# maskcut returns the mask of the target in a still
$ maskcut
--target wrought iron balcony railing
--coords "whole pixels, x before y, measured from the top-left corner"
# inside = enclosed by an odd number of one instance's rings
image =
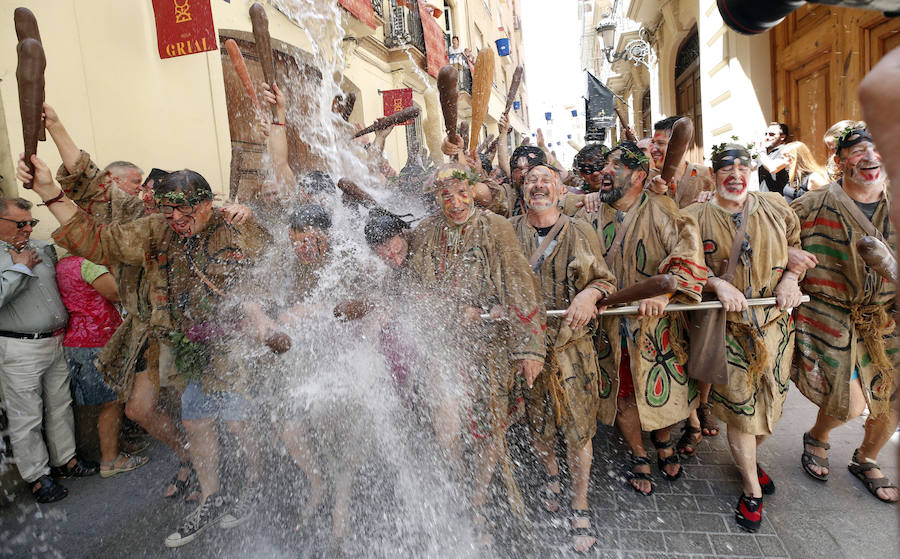
[[[384,27],[385,45],[389,48],[396,48],[409,44],[417,48],[423,55],[426,51],[424,35],[418,7],[417,0],[406,0],[406,7],[397,4],[397,0],[390,0],[389,17],[384,18]]]
[[[384,9],[383,4],[384,0],[372,0],[372,4],[373,10],[377,16],[379,16],[383,21],[384,17]]]

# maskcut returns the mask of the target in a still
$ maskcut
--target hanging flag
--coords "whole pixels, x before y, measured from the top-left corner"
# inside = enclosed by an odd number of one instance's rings
[[[382,91],[384,116],[389,116],[405,108],[413,106],[413,93],[411,88],[398,89]],[[400,125],[411,125],[415,121],[411,119]]]
[[[578,113],[577,110],[573,109],[571,112],[572,117],[577,117]]]
[[[519,111],[521,107],[521,102],[519,101],[514,101],[513,104],[513,108],[515,111]]]
[[[353,15],[372,29],[376,29],[376,23],[373,6],[371,0],[339,0],[339,4]]]
[[[152,0],[156,25],[159,56],[163,59],[214,50],[218,48],[215,28],[213,21],[210,0],[170,0]]]
[[[422,25],[426,51],[427,72],[431,75],[436,78],[440,69],[449,63],[448,56],[446,50],[445,36],[443,31],[424,2],[419,2],[418,7],[420,19]]]
[[[614,93],[588,71],[587,80],[588,97],[585,101],[585,113],[586,119],[585,142],[601,142],[605,140],[606,130],[615,125]]]
[[[552,117],[552,113],[550,112],[545,112],[545,119],[548,121],[550,121]]]
[[[572,134],[567,134],[567,139],[572,139]]]

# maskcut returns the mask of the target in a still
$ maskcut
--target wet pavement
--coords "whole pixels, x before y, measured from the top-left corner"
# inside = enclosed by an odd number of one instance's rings
[[[793,389],[785,405],[785,416],[760,453],[760,461],[777,485],[777,493],[765,499],[763,528],[753,536],[737,529],[732,513],[741,488],[723,434],[704,440],[697,455],[686,462],[684,477],[676,482],[663,481],[654,464],[655,494],[646,498],[629,489],[622,476],[627,453],[615,430],[601,427],[595,439],[595,456],[590,497],[598,545],[585,556],[611,558],[706,557],[881,558],[898,557],[897,508],[875,500],[845,468],[862,435],[862,419],[853,420],[832,434],[831,478],[824,484],[807,477],[800,467],[801,436],[814,420],[815,408]],[[406,546],[401,522],[390,516],[391,480],[377,476],[377,467],[364,467],[355,484],[354,524],[357,535],[350,537],[343,548],[335,548],[328,537],[330,523],[326,513],[299,531],[293,531],[300,506],[291,495],[305,495],[305,481],[286,456],[274,450],[267,465],[266,485],[257,514],[245,525],[227,531],[214,526],[193,542],[175,551],[164,548],[163,540],[193,507],[180,501],[163,499],[162,490],[178,463],[171,453],[154,443],[148,451],[151,462],[139,470],[106,479],[98,477],[66,481],[70,495],[59,503],[36,506],[19,483],[0,505],[0,557],[130,558],[157,557],[331,557],[339,554],[356,557],[423,557],[435,553]],[[509,529],[508,513],[497,497],[489,518],[500,520],[495,545],[485,556],[545,557],[576,556],[568,550],[567,514],[545,514],[534,498],[540,477],[526,448],[512,444],[512,453],[518,465],[516,472],[527,501],[534,530],[525,532]],[[889,477],[896,478],[897,437],[893,439],[879,457]],[[236,477],[241,465],[233,462],[228,469]]]

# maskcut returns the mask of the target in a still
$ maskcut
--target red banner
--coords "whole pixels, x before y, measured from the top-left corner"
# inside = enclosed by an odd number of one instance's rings
[[[216,32],[213,22],[210,0],[152,0],[155,17],[157,33],[159,54],[162,59],[217,50]]]
[[[418,4],[420,17],[422,23],[424,35],[426,51],[427,70],[430,75],[437,77],[440,68],[448,64],[449,62],[446,50],[445,36],[443,31],[433,16],[431,11],[425,7],[425,2],[419,0]]]
[[[384,116],[389,116],[405,108],[413,106],[413,96],[411,87],[403,89],[399,89],[382,91]],[[412,119],[401,124],[405,126],[413,124],[414,122]]]
[[[339,0],[340,5],[372,29],[376,29],[376,24],[374,12],[371,0]]]

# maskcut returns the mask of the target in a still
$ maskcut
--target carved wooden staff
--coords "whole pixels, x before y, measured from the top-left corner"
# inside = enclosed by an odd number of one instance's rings
[[[389,116],[381,118],[369,126],[358,131],[353,137],[354,138],[379,130],[383,130],[402,123],[419,116],[421,110],[417,107],[407,107]]]
[[[486,118],[492,89],[495,61],[493,50],[484,47],[477,55],[472,82],[472,116],[468,151],[475,157],[481,128]]]
[[[348,122],[356,102],[357,98],[356,93],[351,91],[345,95],[343,102],[341,113],[340,113],[343,119]]]
[[[442,113],[443,113],[445,129],[449,140],[453,143],[457,143],[457,134],[456,130],[457,126],[458,94],[458,71],[453,65],[447,65],[440,69],[437,79],[437,85]]]
[[[271,45],[271,39],[268,26],[268,18],[264,8],[259,3],[255,3],[250,7],[249,11],[256,48],[266,82],[271,86],[277,83],[277,78],[274,61],[274,56]],[[276,110],[274,106],[271,106],[272,116],[276,116]]]
[[[353,182],[347,179],[338,179],[338,188],[349,197],[368,208],[378,207],[377,201]]]
[[[14,24],[18,41],[20,42],[26,38],[30,38],[42,43],[36,18],[29,8],[19,7],[14,10]],[[38,141],[46,141],[46,133],[44,123],[42,122],[39,133]]]
[[[871,267],[881,276],[891,282],[897,282],[898,277],[897,272],[897,263],[891,251],[885,244],[875,237],[870,236],[866,236],[859,239],[856,243],[856,247],[861,257],[867,266]]]
[[[31,156],[36,154],[37,144],[44,126],[42,118],[45,87],[44,74],[46,63],[44,52],[40,42],[32,38],[26,38],[17,44],[18,65],[16,72],[24,143],[25,161],[31,175],[34,176],[34,166],[31,160]],[[32,181],[23,185],[28,189],[32,188]]]
[[[232,64],[242,84],[245,91],[252,102],[255,108],[260,109],[260,104],[253,82],[250,76],[243,56],[237,43],[232,39],[225,40],[225,46]]]
[[[682,117],[675,122],[668,144],[661,174],[662,179],[668,184],[675,175],[681,165],[682,160],[692,139],[693,133],[693,125],[691,120],[686,117]]]
[[[636,143],[638,140],[634,134],[630,126],[629,126],[619,110],[617,106],[614,109],[617,116],[623,128],[623,132],[626,140]]]

